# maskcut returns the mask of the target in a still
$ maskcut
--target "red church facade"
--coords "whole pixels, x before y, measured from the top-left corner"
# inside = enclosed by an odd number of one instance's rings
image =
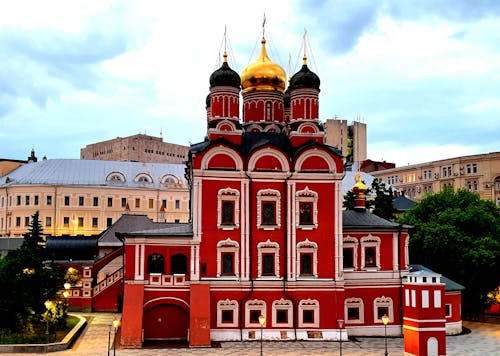
[[[366,211],[363,204],[353,211],[343,211],[341,186],[344,175],[343,156],[337,149],[324,144],[324,130],[318,116],[320,79],[308,69],[306,56],[301,70],[292,76],[286,89],[286,75],[283,69],[269,59],[263,38],[259,59],[245,68],[240,76],[230,68],[225,55],[223,65],[210,76],[210,93],[207,99],[207,139],[191,147],[186,173],[191,186],[191,204],[192,218],[190,224],[166,224],[121,234],[125,245],[124,292],[121,345],[139,348],[144,340],[167,339],[188,339],[191,346],[207,346],[213,341],[259,339],[261,329],[266,340],[346,340],[348,335],[384,335],[382,316],[388,315],[390,322],[387,328],[388,335],[401,335],[403,328],[403,281],[408,272],[408,231],[406,227],[382,219]],[[366,188],[359,180],[354,188],[361,201]],[[240,94],[244,113],[240,119]],[[265,316],[265,324],[261,326],[259,316]]]

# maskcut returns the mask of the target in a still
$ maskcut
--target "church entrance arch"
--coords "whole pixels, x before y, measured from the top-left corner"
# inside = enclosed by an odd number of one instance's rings
[[[187,308],[177,304],[171,303],[167,300],[163,300],[161,304],[155,304],[145,310],[143,323],[144,327],[144,340],[187,340],[188,336],[189,320],[189,313]]]

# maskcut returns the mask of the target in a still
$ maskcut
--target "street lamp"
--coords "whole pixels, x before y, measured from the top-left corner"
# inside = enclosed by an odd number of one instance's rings
[[[340,336],[339,340],[340,342],[339,346],[340,356],[342,356],[342,329],[344,322],[344,320],[343,319],[339,319],[337,320],[340,330]]]
[[[108,324],[108,340],[107,351],[107,355],[110,356],[110,343],[111,333],[112,323],[108,323],[107,326]]]
[[[266,319],[264,315],[260,315],[258,318],[259,323],[261,327],[260,344],[260,355],[263,356],[263,326],[265,325]]]
[[[53,305],[52,301],[48,300],[47,299],[44,303],[46,310],[46,335],[50,334],[49,333],[49,329],[50,313],[50,309],[51,309]]]
[[[389,323],[390,319],[388,315],[386,314],[384,314],[383,318],[382,316],[382,321],[384,325],[385,339],[385,356],[388,356],[387,345],[387,324]]]
[[[71,288],[71,284],[69,283],[64,283],[64,286],[63,284],[65,291],[63,293],[64,298],[68,298],[70,295],[69,289]]]
[[[112,324],[114,328],[114,332],[113,349],[113,356],[117,355],[116,354],[116,336],[117,330],[120,326],[122,321],[114,319],[116,320],[113,320]]]

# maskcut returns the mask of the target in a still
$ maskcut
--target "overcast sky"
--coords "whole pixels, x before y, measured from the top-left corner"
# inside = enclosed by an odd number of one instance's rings
[[[264,12],[269,56],[291,74],[300,69],[304,34],[307,28],[309,66],[321,78],[320,117],[322,121],[335,117],[351,121],[358,119],[368,124],[368,158],[393,162],[399,166],[470,154],[500,151],[500,1],[462,0],[408,0],[242,1],[111,1],[48,1],[0,0],[0,158],[26,159],[33,145],[39,158],[79,158],[80,148],[99,141],[141,133],[157,136],[162,132],[165,141],[185,145],[202,141],[206,133],[205,99],[209,88],[209,75],[220,66],[224,33],[227,27],[229,65],[238,72],[255,60],[258,53]]]

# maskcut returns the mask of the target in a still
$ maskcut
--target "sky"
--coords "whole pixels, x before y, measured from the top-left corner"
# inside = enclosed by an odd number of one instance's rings
[[[203,141],[206,134],[205,99],[209,91],[209,75],[219,67],[224,47],[229,52],[229,65],[239,73],[257,58],[264,16],[268,55],[291,75],[300,69],[305,42],[309,68],[320,76],[320,121],[333,118],[367,123],[368,159],[394,162],[398,166],[466,155],[500,151],[500,0],[328,0],[302,1],[268,0],[238,1],[231,0],[135,1],[118,0],[72,1],[0,0],[0,158],[26,159],[33,147],[39,158],[79,158],[80,150],[88,144],[139,133],[163,137],[164,141],[184,145]]]

